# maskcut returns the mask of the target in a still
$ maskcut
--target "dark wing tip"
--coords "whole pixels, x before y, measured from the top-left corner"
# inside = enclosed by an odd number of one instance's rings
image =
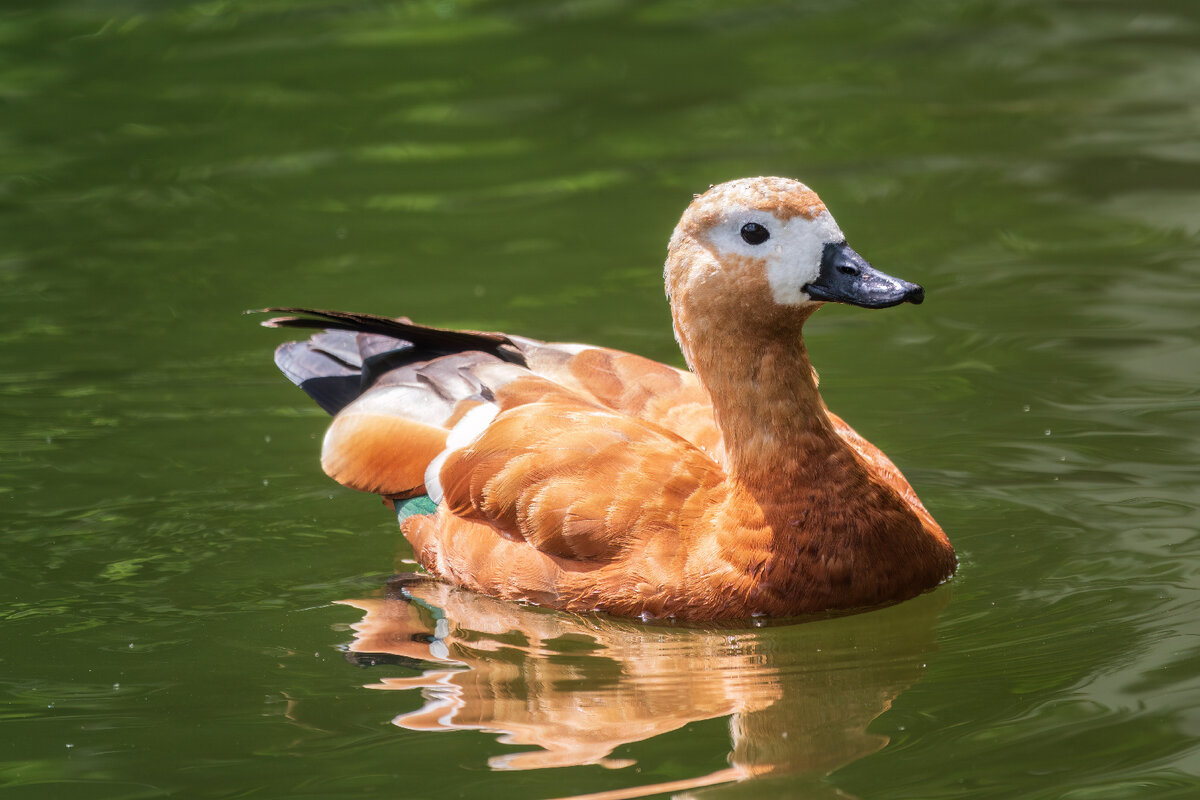
[[[416,324],[404,317],[392,318],[377,315],[287,306],[263,308],[250,313],[276,313],[289,315],[270,318],[260,323],[265,327],[340,330],[387,336],[423,349],[442,353],[475,350],[494,354],[508,361],[523,362],[520,348],[506,335],[499,333],[448,329]]]

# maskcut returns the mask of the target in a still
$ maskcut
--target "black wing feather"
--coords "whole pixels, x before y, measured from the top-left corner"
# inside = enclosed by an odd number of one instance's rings
[[[456,354],[484,353],[508,362],[526,365],[519,347],[503,334],[445,329],[415,324],[406,319],[396,319],[375,315],[295,307],[273,307],[260,312],[303,316],[275,317],[261,322],[264,327],[314,329],[321,331],[303,342],[286,342],[275,351],[275,362],[284,374],[330,414],[335,414],[377,382],[414,379],[402,368]],[[421,369],[434,371],[441,381],[462,382],[467,376],[454,374],[461,362],[456,358],[444,363],[431,363]],[[469,391],[480,391],[473,378],[467,381]],[[433,375],[419,374],[415,379],[430,382]],[[448,390],[439,384],[436,388],[438,395]]]

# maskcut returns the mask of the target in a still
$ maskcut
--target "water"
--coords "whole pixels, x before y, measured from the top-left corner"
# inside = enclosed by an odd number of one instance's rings
[[[1191,2],[715,2],[164,3],[74,1],[7,4],[0,21],[0,542],[1,781],[9,797],[547,797],[663,791],[706,796],[1064,798],[1193,797],[1200,789],[1200,523],[1197,512],[1200,159],[1194,98],[1200,88],[1200,14]],[[420,321],[603,343],[679,364],[660,285],[666,236],[691,195],[720,180],[761,173],[797,176],[817,188],[856,248],[882,269],[926,285],[926,304],[879,312],[827,307],[807,327],[827,403],[896,459],[956,544],[963,564],[951,584],[908,604],[852,617],[749,629],[665,629],[507,606],[422,584],[385,588],[409,555],[385,509],[324,479],[315,460],[324,417],[269,364],[278,334],[257,329],[241,310],[284,302],[410,315]]]

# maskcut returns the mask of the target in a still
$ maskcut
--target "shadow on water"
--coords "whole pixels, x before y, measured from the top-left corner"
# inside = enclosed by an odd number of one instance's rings
[[[348,660],[373,671],[403,670],[404,675],[381,675],[365,687],[378,690],[421,690],[422,707],[393,717],[392,724],[413,731],[482,731],[499,734],[499,742],[527,748],[488,759],[492,770],[521,770],[587,765],[616,769],[632,766],[635,760],[613,755],[614,750],[705,720],[729,717],[728,767],[690,778],[577,796],[612,800],[733,783],[768,775],[818,778],[884,747],[889,738],[869,732],[868,726],[920,677],[934,645],[934,623],[950,597],[945,589],[898,606],[862,614],[787,626],[721,630],[650,626],[608,618],[554,612],[495,600],[418,576],[405,576],[390,582],[381,598],[342,601],[364,613],[348,649]],[[817,793],[845,797],[833,787],[820,786]]]

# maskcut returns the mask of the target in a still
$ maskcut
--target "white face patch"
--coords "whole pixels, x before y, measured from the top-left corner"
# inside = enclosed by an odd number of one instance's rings
[[[710,230],[709,238],[722,256],[733,255],[765,260],[766,275],[774,300],[781,305],[794,305],[810,302],[811,298],[802,289],[819,275],[825,244],[843,242],[845,238],[829,211],[824,211],[812,220],[798,215],[784,223],[768,211],[734,207],[729,210],[720,224]],[[741,230],[749,222],[765,227],[771,236],[760,244],[750,244],[742,238]]]

